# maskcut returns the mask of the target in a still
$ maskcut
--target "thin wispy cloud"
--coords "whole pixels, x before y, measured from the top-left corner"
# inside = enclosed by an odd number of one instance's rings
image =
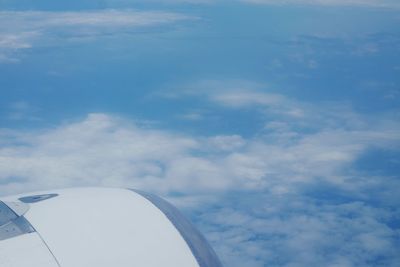
[[[12,26],[15,28],[30,29],[28,28],[42,29],[46,29],[54,27],[82,26],[105,27],[123,27],[121,26],[132,27],[154,25],[173,22],[184,19],[188,19],[188,17],[180,14],[167,12],[124,10],[101,10],[97,11],[63,12],[29,11],[3,11],[0,13],[0,17],[2,21],[2,29]]]
[[[303,5],[332,6],[344,6],[363,7],[386,8],[399,8],[400,6],[397,0],[346,0],[282,0],[236,0],[233,2],[238,2],[252,4],[277,5],[283,6],[288,5],[292,5],[299,6]],[[173,5],[186,4],[209,4],[207,5],[214,4],[226,3],[228,1],[222,0],[146,0],[117,0],[119,1],[111,0],[106,1],[110,4],[126,4],[124,5],[135,3],[150,3],[169,4]]]
[[[18,120],[31,121],[35,121],[40,120],[40,118],[34,114],[38,112],[38,109],[33,106],[27,102],[25,101],[18,101],[13,103],[8,107],[8,111],[7,118],[10,120]]]
[[[282,1],[276,0],[241,0],[242,2],[254,4],[278,5],[306,5],[329,6],[345,6],[366,7],[387,8],[400,8],[400,3],[395,0],[337,0],[286,0]]]
[[[267,86],[253,82],[240,80],[227,81],[209,80],[205,80],[186,86],[178,87],[178,90],[162,91],[155,95],[156,96],[167,98],[182,98],[194,96],[203,98],[204,99],[226,107],[235,108],[260,107],[271,107],[281,105],[289,101],[285,96],[271,92],[262,92],[259,90]]]
[[[207,102],[213,106],[234,110],[243,110],[252,111],[256,114],[261,114],[264,118],[266,128],[271,129],[278,130],[276,123],[292,127],[330,128],[335,128],[339,125],[345,128],[348,126],[353,129],[357,127],[363,127],[370,122],[365,121],[366,118],[360,118],[358,114],[352,110],[352,107],[347,104],[331,102],[325,102],[320,104],[325,106],[321,109],[319,105],[313,105],[279,93],[277,89],[270,85],[244,80],[205,80],[189,85],[177,86],[173,89],[160,91],[150,97],[159,97],[177,101],[185,101],[190,98],[193,98]],[[213,116],[209,109],[207,116]]]
[[[153,11],[118,10],[100,10],[96,11],[65,12],[35,11],[0,11],[0,62],[11,62],[19,60],[15,55],[16,51],[30,48],[42,45],[55,45],[75,38],[79,39],[97,37],[104,35],[113,35],[123,33],[135,33],[135,30],[166,25],[185,20],[194,19],[184,15],[170,12]]]

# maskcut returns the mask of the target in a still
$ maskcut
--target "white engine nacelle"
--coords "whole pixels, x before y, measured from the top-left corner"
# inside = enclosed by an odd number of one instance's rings
[[[222,267],[218,258],[205,239],[177,209],[159,197],[137,190],[109,188],[76,188],[1,198],[0,204],[0,266],[11,267],[131,267]]]

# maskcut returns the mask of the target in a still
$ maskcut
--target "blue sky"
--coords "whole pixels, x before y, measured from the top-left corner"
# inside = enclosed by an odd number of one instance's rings
[[[255,0],[230,1],[206,0],[175,0],[29,1],[1,0],[0,9],[0,194],[5,195],[36,190],[77,186],[112,186],[137,188],[164,196],[182,209],[206,235],[226,266],[238,267],[293,266],[398,266],[400,262],[400,183],[399,179],[400,161],[400,2],[392,0],[301,0],[297,1]]]

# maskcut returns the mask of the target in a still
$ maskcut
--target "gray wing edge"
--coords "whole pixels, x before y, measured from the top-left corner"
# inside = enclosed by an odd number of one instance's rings
[[[223,267],[217,255],[213,249],[209,244],[205,238],[192,224],[188,219],[183,216],[179,210],[162,198],[152,194],[139,190],[129,189],[145,198],[165,214],[165,215],[175,227],[179,232],[191,250],[192,253],[196,259],[200,267]]]
[[[29,233],[35,232],[35,230],[32,226],[26,219],[23,215],[21,216],[17,214],[7,205],[4,202],[0,201],[0,241],[11,238],[21,235]]]

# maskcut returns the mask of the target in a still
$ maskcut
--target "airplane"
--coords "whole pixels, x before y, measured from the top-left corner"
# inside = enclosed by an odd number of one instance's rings
[[[4,197],[0,198],[0,266],[9,267],[141,267],[222,267],[221,261],[201,233],[172,205],[158,196],[138,190],[115,188],[71,188],[65,189]]]

